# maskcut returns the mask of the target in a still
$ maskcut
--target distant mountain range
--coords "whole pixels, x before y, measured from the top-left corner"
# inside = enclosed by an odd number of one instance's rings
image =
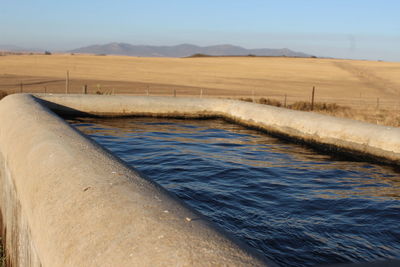
[[[187,57],[195,55],[200,56],[270,56],[303,57],[312,57],[312,55],[300,52],[293,51],[287,48],[279,49],[270,49],[266,48],[256,49],[248,49],[238,46],[231,45],[227,44],[225,45],[203,46],[205,47],[188,44],[184,44],[173,46],[161,46],[139,45],[133,45],[125,43],[114,43],[116,42],[102,45],[93,45],[66,51],[58,51],[60,52],[94,54],[117,55],[148,57]],[[41,53],[46,50],[25,48],[12,45],[0,45],[0,51],[19,52],[27,53],[30,52],[37,52]]]
[[[286,48],[280,49],[270,49],[266,48],[256,49],[247,49],[242,47],[230,45],[223,45],[207,46],[203,47],[190,44],[184,44],[173,46],[160,46],[138,45],[133,45],[125,43],[108,43],[110,44],[98,45],[93,45],[68,51],[68,52],[73,53],[103,54],[114,55],[138,56],[145,57],[188,57],[196,54],[214,56],[245,56],[249,55],[258,56],[275,56],[298,57],[311,57],[313,56],[305,53],[296,52]]]

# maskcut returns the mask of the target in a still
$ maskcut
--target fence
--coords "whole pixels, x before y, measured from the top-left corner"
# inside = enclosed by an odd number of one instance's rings
[[[65,79],[45,79],[21,81],[15,81],[8,83],[0,83],[0,90],[9,93],[60,93],[83,94],[112,94],[135,95],[162,96],[170,96],[179,97],[184,96],[205,98],[216,97],[222,98],[245,99],[255,102],[261,98],[269,99],[280,102],[282,106],[290,105],[296,102],[312,102],[313,97],[315,103],[334,103],[341,106],[345,106],[360,110],[369,109],[400,110],[400,99],[371,96],[364,96],[360,94],[350,97],[332,97],[319,94],[319,88],[314,87],[314,98],[313,95],[313,87],[305,88],[304,94],[291,94],[288,92],[276,93],[276,91],[270,91],[266,88],[265,93],[259,93],[253,89],[243,90],[231,90],[212,88],[190,87],[189,86],[152,84],[132,82],[120,82],[106,81],[102,84],[98,81],[70,80],[68,72]]]

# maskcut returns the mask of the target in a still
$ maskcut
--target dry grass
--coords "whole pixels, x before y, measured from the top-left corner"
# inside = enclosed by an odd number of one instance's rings
[[[324,106],[321,111],[337,116],[352,116],[356,119],[360,119],[360,114],[365,114],[363,120],[377,123],[396,125],[396,111],[400,111],[400,63],[348,60],[300,58],[248,57],[208,57],[186,58],[145,58],[120,56],[54,55],[49,56],[43,55],[9,55],[0,57],[0,89],[9,92],[19,92],[21,81],[23,85],[22,92],[44,92],[61,93],[65,92],[65,74],[68,69],[70,73],[70,93],[81,93],[83,84],[87,84],[89,93],[97,93],[113,92],[120,94],[146,95],[149,90],[149,95],[172,95],[175,89],[178,96],[198,96],[202,90],[204,97],[219,97],[260,99],[265,98],[261,101],[278,101],[282,105],[287,94],[287,106],[291,107],[302,106],[307,109],[312,86],[316,86],[316,101]],[[349,107],[349,110],[339,110],[338,107]]]
[[[258,103],[263,104],[275,106],[280,107],[282,106],[282,103],[279,101],[274,99],[264,98],[260,98],[258,101]]]
[[[1,99],[8,95],[8,93],[4,91],[0,90],[0,99]]]
[[[288,108],[296,110],[306,111],[310,111],[336,113],[343,111],[347,111],[351,108],[346,106],[341,106],[335,103],[331,103],[319,102],[314,103],[313,110],[310,102],[300,101],[299,101],[287,106],[289,107]]]
[[[313,112],[315,112],[327,115],[350,119],[382,125],[389,126],[400,127],[400,114],[399,110],[393,110],[370,108],[365,109],[361,110],[346,106],[342,106],[335,103],[327,103],[318,102],[314,103]],[[268,99],[262,98],[253,100],[252,98],[240,98],[239,100],[247,102],[255,102],[260,104],[264,104],[279,107],[285,106],[279,101],[275,99]],[[311,102],[299,101],[292,104],[286,106],[286,108],[295,110],[306,111],[311,111]]]
[[[0,236],[0,267],[2,267],[6,266],[6,257],[5,252],[3,246],[2,238]]]

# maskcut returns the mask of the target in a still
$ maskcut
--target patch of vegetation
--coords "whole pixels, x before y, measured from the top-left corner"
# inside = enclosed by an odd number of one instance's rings
[[[111,95],[113,94],[113,90],[97,90],[96,93],[98,95]]]
[[[253,99],[251,98],[240,98],[239,100],[247,102],[253,102]]]
[[[9,94],[7,92],[0,90],[0,99],[1,99],[7,96]]]
[[[2,243],[2,239],[0,236],[0,267],[2,267],[6,266],[6,258],[4,249]]]
[[[335,103],[316,102],[314,103],[313,112],[315,112],[332,116],[350,119],[355,120],[382,125],[390,126],[395,127],[400,127],[400,115],[398,110],[377,109],[373,108],[365,109],[356,109],[351,107],[339,105]],[[295,110],[306,111],[311,111],[311,103],[306,101],[300,101],[292,103],[286,106],[286,108]],[[255,100],[256,103],[279,107],[283,107],[282,103],[278,100],[265,98],[260,98]],[[253,98],[240,98],[239,100],[247,102],[253,102]]]
[[[269,105],[279,107],[283,106],[281,102],[277,100],[273,99],[265,98],[259,98],[257,102],[261,104]]]
[[[253,100],[252,98],[240,98],[239,100],[247,102],[256,102],[256,103],[268,105],[279,107],[283,106],[281,102],[279,101],[274,99],[264,98],[255,99],[254,101]]]
[[[351,107],[341,106],[335,103],[315,102],[314,105],[313,110],[315,111],[319,111],[334,112],[347,110],[351,109],[349,108]],[[307,111],[311,111],[311,103],[309,102],[303,101],[299,101],[294,103],[287,106],[288,108],[296,110]]]
[[[341,112],[348,111],[352,108],[345,106],[341,106],[335,103],[316,102],[313,107],[313,111],[328,113],[332,113],[333,114],[337,112]],[[292,104],[286,106],[286,108],[303,111],[311,111],[311,103],[309,102],[303,101],[299,101]],[[257,103],[262,104],[279,107],[283,107],[284,105],[279,101],[275,99],[265,98],[260,98],[254,101]],[[239,100],[247,102],[253,102],[253,98],[240,98]]]
[[[188,58],[192,58],[205,57],[212,57],[212,56],[205,54],[199,53],[195,53],[197,54],[194,54],[190,56],[188,56]]]
[[[52,53],[51,52],[46,50],[44,53],[44,55],[52,55]]]
[[[346,106],[342,106],[335,103],[316,102],[313,107],[313,111],[320,111],[332,113],[340,111],[344,111],[349,110],[352,108]],[[311,111],[311,103],[306,101],[299,101],[292,104],[286,106],[286,108],[292,109],[295,110],[307,111]],[[279,107],[283,107],[284,105],[279,101],[275,99],[265,98],[260,98],[254,101],[257,103],[262,104]],[[240,98],[239,100],[247,102],[253,102],[253,98]]]

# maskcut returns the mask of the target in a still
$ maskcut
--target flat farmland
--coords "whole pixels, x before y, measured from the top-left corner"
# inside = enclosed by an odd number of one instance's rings
[[[139,57],[55,54],[51,55],[16,55],[0,56],[0,90],[10,92],[33,92],[64,93],[66,73],[69,70],[70,84],[69,93],[82,93],[82,85],[88,85],[89,93],[108,93],[140,95],[173,95],[175,90],[177,96],[199,96],[201,92],[206,97],[252,98],[257,99],[263,97],[283,102],[286,94],[287,105],[298,101],[310,101],[312,87],[315,86],[315,101],[331,103],[350,107],[358,113],[373,113],[394,112],[400,111],[400,63],[389,62],[309,58],[259,57],[209,57],[187,58],[143,58]]]

